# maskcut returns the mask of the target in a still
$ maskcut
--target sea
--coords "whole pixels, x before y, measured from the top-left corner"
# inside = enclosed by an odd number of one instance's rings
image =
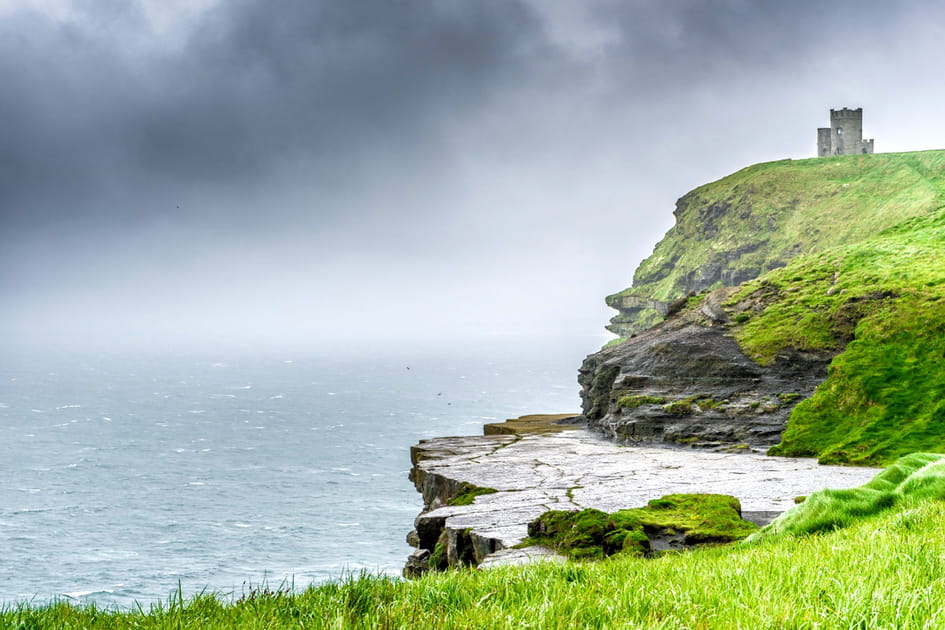
[[[482,424],[530,413],[579,412],[577,370],[583,357],[601,347],[600,337],[528,340],[504,338],[474,343],[441,344],[426,350],[175,352],[53,352],[18,348],[3,351],[0,378],[0,606],[66,601],[114,609],[149,605],[205,592],[232,599],[259,588],[300,589],[362,572],[398,576],[410,550],[404,539],[423,503],[408,478],[410,446],[432,436],[481,434]]]

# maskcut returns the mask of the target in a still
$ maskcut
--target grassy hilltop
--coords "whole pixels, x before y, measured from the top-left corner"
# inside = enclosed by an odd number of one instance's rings
[[[631,287],[608,297],[607,304],[619,311],[608,328],[619,335],[630,335],[662,319],[653,302],[668,303],[690,292],[736,285],[784,265],[796,256],[857,242],[910,218],[926,214],[945,205],[945,150],[906,153],[858,155],[772,162],[754,165],[689,192],[676,203],[676,224],[635,271]]]

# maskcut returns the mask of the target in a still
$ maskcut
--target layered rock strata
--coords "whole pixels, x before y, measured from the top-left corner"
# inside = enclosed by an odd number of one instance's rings
[[[409,476],[423,497],[424,508],[407,540],[418,549],[409,557],[405,574],[412,577],[429,570],[431,564],[442,566],[490,566],[557,556],[549,550],[540,548],[515,549],[527,536],[527,524],[545,511],[593,508],[608,512],[645,505],[650,499],[673,493],[712,493],[733,495],[740,500],[744,517],[762,525],[793,505],[795,497],[826,487],[842,488],[862,485],[876,474],[876,469],[818,465],[813,459],[776,458],[755,454],[734,454],[686,448],[621,446],[582,427],[567,425],[570,430],[540,433],[514,433],[438,438],[423,441],[411,449],[413,467]],[[463,485],[496,490],[476,497],[469,505],[447,505]]]
[[[793,406],[810,395],[824,379],[833,353],[783,350],[771,365],[759,366],[742,352],[729,330],[729,314],[722,305],[735,289],[722,289],[704,296],[697,305],[671,311],[667,319],[623,342],[586,357],[579,372],[583,412],[589,427],[621,442],[665,442],[718,448],[764,450],[778,442]]]

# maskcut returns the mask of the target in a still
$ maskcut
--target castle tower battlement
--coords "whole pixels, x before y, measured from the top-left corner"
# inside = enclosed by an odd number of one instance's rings
[[[840,109],[830,109],[830,128],[817,128],[817,156],[861,154],[872,154],[874,150],[874,139],[864,140],[862,134],[862,108],[853,109],[844,108]]]
[[[862,120],[862,108],[857,108],[855,111],[848,108],[843,108],[839,110],[831,109],[830,112],[830,116],[831,120],[845,118],[849,118]]]

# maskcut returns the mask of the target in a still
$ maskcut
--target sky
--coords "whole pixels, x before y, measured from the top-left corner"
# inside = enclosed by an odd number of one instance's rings
[[[674,202],[689,190],[756,162],[814,156],[817,127],[829,125],[829,108],[864,107],[864,135],[875,139],[877,152],[944,148],[945,5],[934,1],[602,0],[0,0],[0,328],[7,339],[39,344],[102,347],[307,346],[387,343],[474,344],[485,338],[601,336],[611,313],[602,298],[629,286],[634,268],[672,225]]]

